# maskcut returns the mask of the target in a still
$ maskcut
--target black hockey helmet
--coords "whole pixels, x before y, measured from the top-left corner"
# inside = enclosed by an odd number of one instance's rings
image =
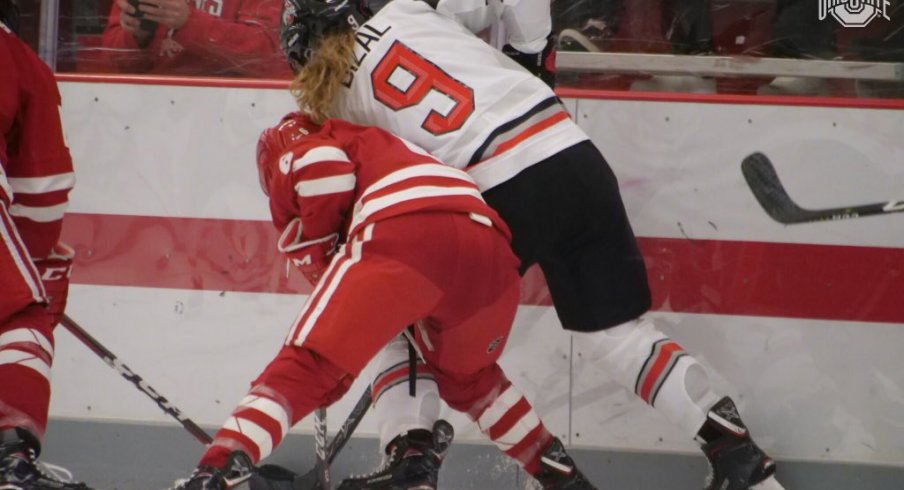
[[[285,0],[281,17],[280,36],[281,47],[286,55],[291,68],[296,73],[308,62],[321,39],[327,34],[349,28],[356,29],[373,15],[366,0]]]
[[[19,9],[17,0],[0,0],[0,22],[3,22],[8,28],[14,32],[18,32],[19,22]]]

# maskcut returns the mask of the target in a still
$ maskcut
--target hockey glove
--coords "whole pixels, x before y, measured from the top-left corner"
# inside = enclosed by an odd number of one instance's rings
[[[35,265],[38,270],[48,298],[48,310],[53,320],[53,325],[57,325],[61,319],[66,307],[72,263],[75,253],[71,246],[59,241],[53,248],[49,256],[45,259],[36,260]]]
[[[316,285],[322,275],[328,267],[337,247],[339,236],[335,233],[314,240],[301,241],[302,229],[302,224],[299,218],[295,218],[290,222],[281,235],[278,242],[278,250],[285,254],[290,262],[299,269],[311,285]]]
[[[545,48],[541,52],[535,53],[526,53],[519,51],[509,44],[503,46],[502,51],[508,56],[530,72],[539,78],[551,88],[555,88],[555,79],[556,75],[555,70],[556,41],[554,33],[549,35]]]

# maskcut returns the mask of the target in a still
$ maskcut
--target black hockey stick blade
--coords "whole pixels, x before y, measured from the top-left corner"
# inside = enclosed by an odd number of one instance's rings
[[[767,156],[758,152],[750,155],[742,161],[742,172],[749,187],[757,200],[770,217],[783,224],[792,224],[823,221],[829,221],[850,219],[888,213],[904,212],[904,201],[893,201],[855,206],[831,208],[816,210],[802,208],[792,200],[781,183],[772,163]]]
[[[782,185],[770,160],[762,153],[757,152],[746,157],[742,162],[741,169],[749,187],[757,200],[770,217],[779,222],[786,224],[800,222],[801,218],[807,217],[807,212],[792,201]]]

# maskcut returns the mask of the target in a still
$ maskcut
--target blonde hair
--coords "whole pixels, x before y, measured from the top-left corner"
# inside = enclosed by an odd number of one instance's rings
[[[334,107],[339,90],[351,70],[354,57],[355,39],[355,34],[353,30],[349,29],[340,32],[329,34],[320,41],[312,58],[299,72],[290,84],[290,91],[294,97],[300,110],[309,114],[313,122],[320,124],[326,119],[332,116]]]

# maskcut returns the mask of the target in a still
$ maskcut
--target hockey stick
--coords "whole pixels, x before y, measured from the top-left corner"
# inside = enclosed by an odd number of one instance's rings
[[[327,449],[327,413],[325,407],[320,407],[315,412],[315,450],[317,461],[315,465],[318,480],[321,490],[332,490],[330,479],[330,465],[326,455]]]
[[[340,429],[330,442],[329,447],[324,451],[325,455],[321,458],[319,442],[315,432],[315,440],[317,455],[317,461],[314,468],[298,478],[293,486],[294,490],[326,490],[321,483],[321,476],[324,472],[322,468],[322,464],[328,465],[332,463],[339,452],[346,444],[354,431],[363,419],[372,401],[371,387],[369,385],[365,390]]]
[[[821,221],[831,221],[849,219],[889,213],[904,212],[904,201],[891,200],[886,202],[854,206],[822,209],[816,210],[801,208],[790,197],[782,185],[776,172],[771,162],[766,155],[758,152],[746,157],[743,161],[741,167],[744,177],[757,200],[770,217],[783,224],[791,224]]]
[[[124,364],[111,352],[73,320],[64,314],[61,320],[61,324],[95,353],[104,360],[104,362],[117,371],[127,380],[134,384],[137,388],[148,396],[167,414],[179,421],[183,427],[202,443],[206,445],[212,442],[211,436],[181,412],[128,367]]]

